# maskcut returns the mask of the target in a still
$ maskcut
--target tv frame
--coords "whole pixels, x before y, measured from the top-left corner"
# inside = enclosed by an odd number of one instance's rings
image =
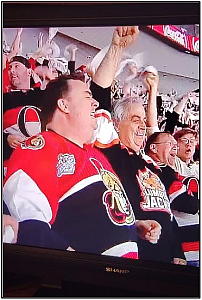
[[[200,291],[200,284],[199,277],[200,273],[198,268],[138,260],[133,262],[129,259],[83,253],[71,252],[10,244],[3,244],[3,270],[4,274],[13,273],[29,276],[36,276],[40,278],[42,282],[52,285],[64,282],[71,282],[79,285],[84,284],[94,286],[100,289],[100,296],[103,288],[106,287],[113,289],[114,296],[118,296],[121,290],[125,291],[125,295],[133,295],[169,297],[199,297]],[[163,24],[200,24],[200,1],[177,2],[173,1],[165,2],[143,2],[139,1],[131,2],[59,2],[10,2],[2,1],[3,21],[3,27],[7,28],[24,27],[45,27],[71,26],[85,27],[90,26],[142,25]],[[57,10],[57,17],[55,13]]]

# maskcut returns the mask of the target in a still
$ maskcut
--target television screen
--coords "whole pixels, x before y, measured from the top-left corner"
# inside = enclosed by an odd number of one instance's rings
[[[198,276],[199,256],[199,206],[198,202],[199,136],[199,30],[196,20],[191,24],[175,18],[155,20],[148,18],[147,23],[140,16],[149,10],[142,9],[138,22],[130,17],[126,22],[111,18],[111,24],[99,23],[78,17],[64,21],[61,10],[59,21],[54,12],[54,5],[43,3],[39,8],[38,21],[22,17],[22,23],[16,18],[7,17],[2,30],[3,68],[3,150],[4,162],[3,211],[3,236],[5,261],[4,272],[16,272],[13,264],[16,259],[24,266],[21,271],[25,274],[40,275],[51,282],[59,280],[119,288],[119,296],[126,291],[158,295],[169,296],[167,279],[170,274],[176,285],[173,296],[192,295],[193,289],[192,280]],[[161,284],[158,292],[151,290],[152,274]],[[49,10],[45,19],[40,17],[48,4]],[[184,148],[186,160],[181,157],[180,142]],[[134,279],[140,284],[135,289],[131,284]],[[185,280],[177,286],[180,274]],[[145,278],[151,283],[144,289]],[[183,132],[182,136],[176,135],[183,130],[192,130]],[[9,6],[5,4],[5,13],[9,11]]]

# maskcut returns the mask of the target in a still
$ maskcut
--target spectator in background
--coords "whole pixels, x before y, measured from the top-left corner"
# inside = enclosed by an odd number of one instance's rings
[[[172,104],[170,110],[165,113],[165,115],[166,119],[161,122],[160,127],[161,131],[162,131],[162,127],[164,124],[165,128],[164,131],[169,132],[172,134],[173,134],[177,127],[188,127],[188,124],[181,123],[179,120],[181,115],[182,115],[184,109],[189,98],[189,93],[187,93],[178,101],[177,106],[176,104],[174,108],[172,108]]]
[[[10,86],[10,82],[8,72],[8,68],[10,59],[15,56],[21,54],[18,52],[21,52],[21,40],[22,28],[18,28],[17,31],[16,35],[11,47],[8,46],[6,42],[7,41],[4,41],[3,46],[3,58],[2,62],[3,68],[3,93],[9,92],[11,87]]]
[[[68,72],[68,64],[63,58],[51,58],[48,60],[41,57],[43,55],[47,55],[47,53],[51,47],[49,38],[45,44],[46,45],[42,45],[42,40],[38,49],[31,59],[29,60],[22,56],[14,56],[8,64],[8,77],[12,89],[10,93],[5,93],[3,96],[3,110],[4,114],[3,118],[4,122],[3,126],[4,132],[3,140],[4,146],[3,152],[5,161],[10,157],[13,148],[19,146],[21,142],[27,138],[40,132],[41,128],[40,113],[41,99],[43,96],[43,91],[49,81],[55,78],[63,73]],[[73,62],[77,48],[71,46],[69,50],[70,59],[71,59],[70,65],[72,73],[75,66],[75,61]],[[35,83],[40,81],[40,85],[33,89],[31,83]],[[41,58],[42,65],[35,60]]]
[[[3,130],[4,134],[3,138],[4,146],[3,152],[5,161],[9,158],[13,148],[15,148],[20,145],[20,143],[28,137],[38,133],[41,131],[40,114],[40,109],[39,109],[41,102],[42,92],[39,88],[31,89],[30,84],[30,80],[32,72],[31,67],[29,61],[25,57],[21,56],[14,56],[9,63],[8,71],[9,79],[11,84],[12,90],[8,93],[3,94]]]
[[[198,183],[197,178],[182,176],[171,168],[175,165],[175,159],[177,151],[177,143],[171,134],[164,132],[157,132],[150,136],[146,142],[145,153],[155,161],[161,170],[160,177],[165,186],[169,196],[171,204],[171,208],[178,226],[174,229],[173,234],[176,238],[176,239],[182,246],[188,265],[199,266],[199,213],[198,215],[199,208]]]
[[[177,156],[175,162],[175,170],[180,174],[184,176],[194,176],[199,179],[199,162],[194,162],[193,160],[193,156],[195,152],[197,143],[197,132],[189,128],[185,128],[183,129],[178,131],[174,134],[174,138],[176,139],[178,145],[178,149]]]
[[[21,90],[25,91],[30,89],[30,84],[31,70],[32,72],[30,64],[25,57],[21,56],[14,56],[14,57],[10,59],[9,64],[8,72],[11,86],[12,91],[13,90]]]

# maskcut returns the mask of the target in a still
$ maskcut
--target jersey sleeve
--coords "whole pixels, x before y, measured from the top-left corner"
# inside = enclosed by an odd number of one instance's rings
[[[3,199],[10,213],[19,223],[18,241],[20,244],[41,246],[45,247],[50,244],[52,239],[56,242],[51,244],[53,244],[55,248],[62,248],[61,243],[57,244],[56,238],[54,238],[55,234],[51,229],[51,225],[56,215],[58,206],[58,200],[57,179],[55,175],[54,152],[50,147],[41,147],[41,149],[31,149],[27,148],[25,149],[19,148],[14,151],[9,160],[7,172],[3,189]],[[64,242],[65,246],[68,247],[67,242]],[[61,240],[59,236],[57,240]]]
[[[171,204],[171,209],[173,210],[177,210],[177,211],[191,214],[195,214],[198,212],[199,208],[199,201],[198,197],[193,194],[188,188],[186,184],[181,180],[177,179],[179,178],[178,173],[176,173],[176,178],[171,184],[168,190],[168,192]]]
[[[109,111],[110,113],[112,109],[111,104],[111,87],[105,88],[103,88],[92,81],[91,82],[90,89],[92,93],[94,99],[99,102],[99,109],[103,109]]]
[[[119,143],[119,138],[114,126],[111,116],[111,115],[108,111],[101,109],[100,109],[96,111],[95,116],[95,117],[97,121],[97,127],[95,131],[94,129],[94,136],[92,140],[92,141],[97,148],[107,148],[115,144]]]

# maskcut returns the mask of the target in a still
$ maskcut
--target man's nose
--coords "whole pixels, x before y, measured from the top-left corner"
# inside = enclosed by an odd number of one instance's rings
[[[191,148],[193,146],[189,140],[186,144],[186,148]]]
[[[146,127],[145,120],[140,120],[140,127],[145,129]]]

